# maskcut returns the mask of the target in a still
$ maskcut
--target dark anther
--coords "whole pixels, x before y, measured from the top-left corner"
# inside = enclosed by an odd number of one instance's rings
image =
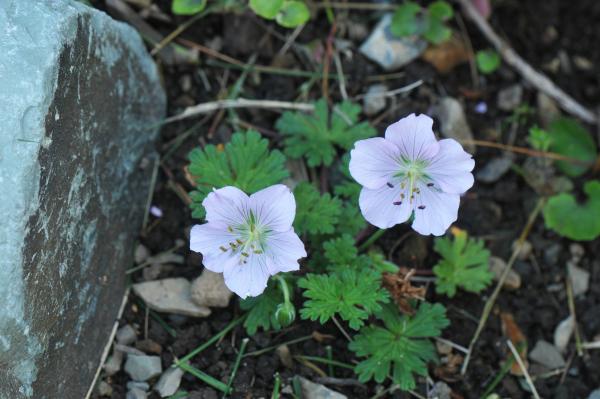
[[[422,205],[418,206],[418,209],[422,209],[421,210],[426,208],[426,206],[425,205]]]
[[[403,203],[401,201],[397,201],[392,203],[395,205],[400,205]]]
[[[394,186],[389,182],[386,183],[389,188],[393,188]]]
[[[430,187],[434,186],[434,183],[428,183],[427,186]]]

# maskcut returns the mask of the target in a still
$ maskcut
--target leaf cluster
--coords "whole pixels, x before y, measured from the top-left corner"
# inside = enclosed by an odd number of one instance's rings
[[[337,198],[333,197],[328,193],[321,194],[311,183],[303,182],[298,184],[294,190],[294,194],[297,206],[294,224],[295,230],[300,234],[308,233],[311,234],[332,234],[342,212],[342,201]]]
[[[269,186],[280,182],[290,174],[285,167],[285,156],[278,150],[269,151],[269,142],[254,131],[248,131],[244,133],[238,132],[233,135],[230,142],[223,147],[211,145],[207,145],[204,149],[195,149],[189,153],[189,172],[193,177],[196,184],[195,190],[189,194],[193,201],[191,207],[193,211],[192,216],[196,218],[203,218],[206,213],[201,203],[212,189],[227,186],[234,186],[249,194],[253,193]]]
[[[406,1],[397,8],[393,16],[390,29],[393,34],[400,37],[415,35],[421,36],[432,44],[439,44],[447,40],[451,37],[452,33],[451,29],[445,24],[454,15],[453,10],[449,3],[443,0],[439,0],[432,3],[424,10],[419,4],[412,1]]]
[[[442,329],[449,325],[445,312],[445,308],[439,304],[431,304],[423,302],[414,316],[400,315],[396,308],[390,305],[385,305],[377,315],[383,322],[383,326],[371,325],[363,328],[350,344],[349,348],[359,356],[367,356],[354,368],[361,382],[366,382],[372,379],[379,383],[383,382],[390,374],[394,382],[404,390],[414,389],[416,385],[414,374],[427,376],[427,362],[431,361],[436,359],[435,349],[429,338],[439,336]]]
[[[249,312],[243,324],[248,334],[253,335],[261,328],[266,331],[271,329],[278,330],[282,327],[275,316],[278,305],[285,301],[282,293],[277,287],[274,281],[270,280],[268,285],[264,292],[259,296],[255,297],[250,297],[240,301],[240,308]]]
[[[454,240],[444,237],[435,239],[434,250],[443,257],[438,264],[432,269],[437,278],[436,283],[436,292],[452,297],[456,294],[457,288],[461,288],[467,291],[477,293],[486,288],[490,283],[493,276],[489,268],[489,251],[485,248],[482,240],[470,239],[465,231],[454,229]]]
[[[315,103],[315,109],[313,114],[291,111],[285,112],[276,123],[276,127],[284,136],[285,153],[292,158],[299,158],[304,157],[311,168],[322,165],[327,166],[331,165],[336,154],[336,146],[346,150],[350,149],[356,141],[374,136],[377,132],[366,122],[358,122],[358,116],[361,111],[361,107],[348,101],[343,102],[335,106],[330,113],[326,100],[322,99]]]

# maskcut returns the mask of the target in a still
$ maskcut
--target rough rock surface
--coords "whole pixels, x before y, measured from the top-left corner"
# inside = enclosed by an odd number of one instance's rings
[[[224,283],[223,274],[213,272],[205,268],[200,276],[192,283],[191,290],[191,298],[193,302],[200,306],[211,307],[227,307],[229,303],[230,299],[233,294]]]
[[[2,0],[0,4],[0,191],[0,380],[0,399],[84,398],[89,387],[121,302],[125,279],[124,270],[132,261],[133,243],[141,224],[154,155],[152,142],[165,111],[165,97],[155,67],[139,36],[132,28],[78,2],[66,0]]]
[[[191,285],[189,281],[184,278],[168,278],[166,279],[138,283],[133,285],[133,291],[153,310],[160,312],[196,317],[206,317],[210,315],[211,311],[208,307],[198,305],[192,301],[191,294]]]

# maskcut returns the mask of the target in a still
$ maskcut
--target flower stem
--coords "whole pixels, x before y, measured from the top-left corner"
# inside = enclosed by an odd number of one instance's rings
[[[287,283],[283,277],[282,278],[281,274],[278,274],[274,276],[280,284],[280,288],[283,294],[284,298],[284,303],[290,303],[290,296],[289,289]]]
[[[362,244],[358,247],[358,251],[361,252],[367,249],[379,239],[384,234],[385,234],[386,230],[382,229],[380,229],[375,232]]]

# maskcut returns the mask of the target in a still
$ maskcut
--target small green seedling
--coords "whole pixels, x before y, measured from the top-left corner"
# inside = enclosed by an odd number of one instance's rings
[[[452,228],[452,232],[455,240],[445,237],[435,239],[434,250],[443,257],[438,264],[432,269],[437,278],[436,285],[436,292],[452,297],[456,294],[458,287],[470,292],[478,293],[487,287],[490,283],[493,276],[489,269],[489,251],[485,249],[483,241],[479,240],[470,239],[465,231],[456,228]]]
[[[501,63],[501,59],[497,52],[493,50],[481,50],[477,52],[475,58],[478,69],[481,73],[486,74],[490,74],[496,71],[499,67]]]
[[[452,31],[446,24],[449,19],[453,17],[453,8],[445,1],[439,0],[432,3],[425,9],[416,3],[408,0],[398,7],[393,15],[390,29],[393,34],[399,37],[414,35],[421,36],[432,44],[439,44],[449,39],[452,35]]]
[[[579,203],[573,195],[569,193],[560,193],[549,198],[543,210],[544,219],[547,227],[555,231],[561,235],[574,240],[587,241],[594,240],[600,236],[600,181],[596,180],[585,182],[584,188],[587,198],[585,203]]]
[[[249,7],[258,15],[269,20],[274,20],[280,25],[287,28],[293,28],[302,25],[308,21],[310,17],[310,13],[306,5],[303,1],[280,0],[250,0]]]
[[[358,122],[358,117],[361,111],[361,107],[348,101],[336,105],[330,112],[326,100],[322,99],[315,103],[315,109],[313,115],[300,112],[285,112],[276,123],[276,128],[286,137],[284,141],[286,155],[296,159],[305,157],[309,166],[313,167],[322,165],[329,166],[333,161],[336,154],[336,146],[348,151],[357,140],[373,137],[377,132],[366,122]]]
[[[173,0],[171,8],[173,14],[180,15],[192,15],[201,12],[205,9],[207,4],[207,0]]]
[[[530,128],[529,132],[528,141],[531,146],[538,151],[542,151],[547,152],[549,149],[552,142],[552,138],[548,132],[536,126]]]

